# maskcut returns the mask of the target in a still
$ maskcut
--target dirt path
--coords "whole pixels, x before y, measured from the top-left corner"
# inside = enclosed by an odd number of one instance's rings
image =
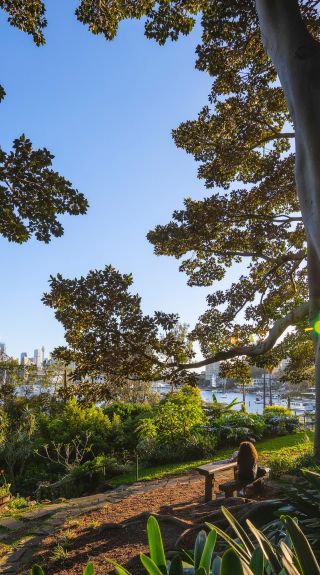
[[[82,575],[83,567],[90,560],[94,561],[97,575],[102,575],[112,570],[112,566],[107,563],[106,556],[127,566],[129,570],[134,568],[135,574],[141,572],[138,556],[141,551],[147,551],[146,524],[146,516],[137,517],[144,512],[173,515],[182,520],[180,525],[169,522],[161,523],[166,548],[170,547],[185,528],[184,522],[192,521],[197,510],[203,505],[204,481],[196,473],[178,477],[147,482],[139,482],[129,486],[122,486],[110,492],[72,500],[68,502],[49,506],[44,509],[31,512],[21,520],[0,520],[1,529],[0,534],[0,572],[4,575],[24,575],[29,573],[30,565],[37,563],[43,566],[47,575]],[[130,518],[137,519],[133,524],[120,529],[114,525],[122,523]],[[229,479],[230,475],[221,476],[221,481]]]

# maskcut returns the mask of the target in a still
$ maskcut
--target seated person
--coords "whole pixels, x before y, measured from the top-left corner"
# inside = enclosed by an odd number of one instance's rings
[[[236,460],[238,465],[237,478],[241,480],[249,482],[253,482],[257,478],[258,466],[258,455],[254,445],[249,441],[243,441],[240,445]]]

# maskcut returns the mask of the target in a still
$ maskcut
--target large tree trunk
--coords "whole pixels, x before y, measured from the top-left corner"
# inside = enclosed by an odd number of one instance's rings
[[[320,305],[320,266],[319,259],[310,239],[308,242],[308,276],[310,299],[310,320],[313,321],[319,313]],[[320,337],[315,334],[315,382],[316,392],[315,429],[314,448],[315,456],[320,462]]]
[[[313,323],[320,312],[320,45],[309,33],[302,19],[297,0],[255,0],[258,13],[264,46],[275,66],[285,94],[291,116],[295,127],[296,159],[295,176],[302,214],[308,242],[308,267],[310,302],[310,318]],[[320,344],[319,337],[315,335],[316,368],[315,372],[316,402],[315,455],[320,461]]]

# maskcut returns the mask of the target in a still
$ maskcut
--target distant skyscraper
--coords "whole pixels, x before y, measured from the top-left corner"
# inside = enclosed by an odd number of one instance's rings
[[[4,342],[0,342],[0,354],[5,354],[6,352],[6,346]]]
[[[45,358],[45,348],[43,345],[41,348],[41,364],[43,365]]]
[[[27,352],[22,352],[20,356],[20,364],[23,365],[26,363],[26,359],[28,356],[27,357]]]
[[[34,356],[33,360],[35,365],[39,368],[42,366],[41,357],[41,349],[39,348],[34,350]]]
[[[211,364],[207,365],[205,370],[206,376],[206,380],[212,381],[213,376],[217,377],[219,372],[219,362],[218,362]]]

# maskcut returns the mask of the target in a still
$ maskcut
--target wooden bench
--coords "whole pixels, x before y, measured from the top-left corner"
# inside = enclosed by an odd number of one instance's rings
[[[261,489],[265,480],[269,478],[270,473],[270,469],[265,467],[258,467],[257,478],[253,481],[248,481],[240,480],[236,478],[232,481],[226,482],[219,485],[219,489],[225,493],[225,497],[232,497],[238,495],[239,491],[243,489],[246,495],[246,489],[250,486],[253,490],[256,486],[257,489]]]
[[[211,501],[215,496],[213,491],[216,480],[218,475],[228,470],[234,469],[234,474],[238,463],[234,462],[222,461],[218,461],[212,463],[197,467],[196,469],[199,473],[205,477],[205,502]]]

